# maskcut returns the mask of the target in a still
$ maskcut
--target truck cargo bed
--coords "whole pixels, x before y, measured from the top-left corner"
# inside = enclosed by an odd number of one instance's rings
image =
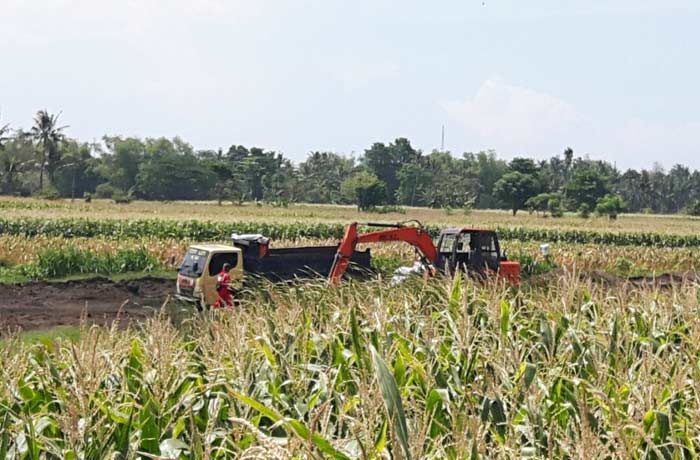
[[[275,281],[289,280],[296,278],[306,278],[327,277],[331,270],[338,246],[323,246],[270,249],[265,256],[260,257],[253,251],[244,251],[244,264],[246,273]],[[351,265],[348,271],[350,275],[356,276],[369,273],[371,269],[371,258],[370,249],[363,251],[355,251],[351,259]]]

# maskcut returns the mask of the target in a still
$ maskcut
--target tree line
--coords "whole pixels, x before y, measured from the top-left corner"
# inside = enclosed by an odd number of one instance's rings
[[[0,127],[0,193],[7,195],[84,198],[99,197],[125,202],[133,198],[152,200],[177,200],[262,201],[283,204],[295,202],[324,203],[354,203],[361,209],[393,208],[401,206],[422,206],[440,208],[509,208],[514,214],[523,209],[556,217],[567,211],[575,211],[585,216],[594,211],[614,217],[618,212],[678,213],[700,214],[700,172],[679,164],[666,171],[658,164],[647,170],[619,170],[609,162],[576,156],[571,148],[547,160],[515,158],[510,161],[499,159],[493,151],[463,154],[459,157],[437,149],[427,154],[414,148],[408,139],[400,138],[388,143],[374,143],[357,158],[331,152],[311,152],[300,164],[295,164],[279,152],[233,144],[226,150],[197,150],[181,139],[105,136],[98,145],[67,137],[59,116],[43,110],[37,113],[30,130],[13,130],[7,125]]]

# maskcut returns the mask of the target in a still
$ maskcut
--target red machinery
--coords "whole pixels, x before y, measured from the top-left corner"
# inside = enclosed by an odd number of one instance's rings
[[[518,285],[520,281],[520,264],[516,261],[509,261],[501,252],[497,235],[494,231],[468,228],[454,229],[446,229],[441,232],[436,246],[427,231],[420,226],[407,226],[403,224],[381,224],[369,223],[364,225],[376,227],[388,227],[388,229],[362,234],[357,233],[358,222],[348,225],[338,248],[329,276],[331,284],[337,284],[347,269],[356,246],[362,243],[404,241],[415,247],[426,265],[442,270],[445,274],[452,274],[461,269],[481,275],[498,274],[513,284]]]

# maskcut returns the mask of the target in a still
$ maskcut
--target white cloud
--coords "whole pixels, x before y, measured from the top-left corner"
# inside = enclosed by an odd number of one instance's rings
[[[565,139],[586,124],[584,119],[571,104],[557,97],[530,89],[508,84],[498,79],[490,79],[483,83],[474,97],[459,101],[450,101],[442,104],[446,111],[456,120],[462,124],[471,138],[476,137],[480,143],[489,144],[494,147],[526,151],[535,148],[541,148],[543,143],[550,144],[554,141]],[[560,144],[556,143],[557,149]]]
[[[610,120],[605,107],[600,107],[598,113],[584,114],[566,100],[538,91],[509,84],[497,79],[490,79],[483,83],[472,98],[449,101],[442,104],[447,113],[462,126],[464,131],[455,136],[466,144],[467,150],[494,149],[507,157],[518,155],[531,155],[543,158],[559,153],[569,145],[580,155],[588,155],[592,158],[616,161],[621,168],[632,167],[649,168],[656,161],[669,167],[674,163],[682,163],[700,169],[700,122],[684,122],[672,123],[634,118]]]

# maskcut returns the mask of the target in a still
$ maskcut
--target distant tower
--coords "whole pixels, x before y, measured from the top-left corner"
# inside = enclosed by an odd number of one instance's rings
[[[445,131],[444,124],[442,125],[441,142],[441,152],[445,152],[444,151]]]

